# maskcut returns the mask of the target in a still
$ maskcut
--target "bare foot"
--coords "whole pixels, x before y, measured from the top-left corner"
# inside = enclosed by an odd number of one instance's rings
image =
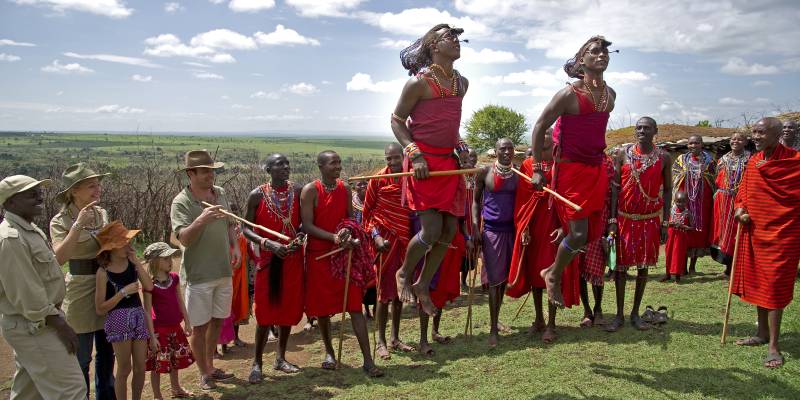
[[[606,325],[606,321],[604,318],[602,313],[595,313],[594,319],[593,321],[593,325],[600,326]]]
[[[407,281],[403,268],[400,268],[396,273],[396,280],[397,288],[400,300],[405,303],[412,303],[413,301],[414,293],[411,286]]]
[[[434,350],[430,344],[426,342],[419,344],[418,350],[420,354],[428,356],[432,356],[435,354]]]
[[[390,347],[393,351],[407,352],[411,352],[416,350],[414,347],[407,344],[398,339],[394,339],[396,340],[392,340]]]
[[[558,308],[564,308],[564,301],[561,292],[561,276],[556,274],[554,270],[554,265],[540,271],[540,275],[545,282],[546,283],[548,299],[549,303]]]
[[[413,292],[425,313],[432,317],[436,315],[437,310],[432,302],[428,288],[416,283],[411,288]]]
[[[531,334],[538,333],[544,331],[545,327],[545,323],[543,321],[537,320],[529,327],[528,332]]]
[[[490,333],[488,339],[488,345],[490,349],[492,349],[496,347],[498,343],[498,337],[497,333]]]
[[[436,332],[432,333],[432,339],[436,342],[440,344],[449,344],[452,340],[453,339],[449,336],[444,336],[438,333],[439,332]]]
[[[593,320],[591,316],[584,316],[579,325],[582,328],[589,328],[593,326]]]
[[[550,344],[554,342],[557,338],[557,336],[554,329],[548,326],[549,327],[546,327],[542,336],[542,341],[546,344]]]
[[[511,332],[511,328],[499,322],[498,321],[497,328],[500,333],[507,333]]]

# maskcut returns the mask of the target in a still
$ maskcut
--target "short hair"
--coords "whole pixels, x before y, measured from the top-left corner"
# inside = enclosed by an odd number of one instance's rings
[[[336,151],[330,150],[323,150],[318,154],[317,159],[317,165],[320,166],[324,163],[325,159],[333,155],[337,155]]]
[[[387,144],[386,144],[384,148],[384,151],[387,152],[391,150],[398,150],[402,152],[403,148],[401,145],[395,142],[391,142]]]
[[[653,118],[649,116],[644,116],[640,118],[639,118],[637,122],[642,120],[646,120],[650,121],[655,129],[657,129],[658,128],[657,123],[654,118]]]
[[[266,158],[265,163],[265,169],[268,169],[272,167],[277,160],[281,157],[286,158],[286,156],[280,153],[275,153],[271,155]]]
[[[495,144],[495,147],[498,147],[501,143],[502,142],[506,142],[506,141],[512,144],[512,146],[514,145],[513,141],[509,138],[503,137],[497,140]]]

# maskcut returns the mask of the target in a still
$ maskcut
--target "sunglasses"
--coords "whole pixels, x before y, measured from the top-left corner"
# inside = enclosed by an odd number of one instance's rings
[[[609,52],[608,48],[604,47],[595,47],[593,48],[585,51],[587,52],[594,56],[599,56],[597,55],[604,54],[608,56]]]
[[[458,36],[464,31],[461,29],[451,28],[441,34],[436,40],[437,43],[441,41],[458,42]]]

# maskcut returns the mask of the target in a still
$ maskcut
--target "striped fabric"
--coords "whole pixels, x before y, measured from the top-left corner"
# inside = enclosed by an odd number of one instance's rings
[[[735,265],[733,293],[739,295],[742,300],[767,309],[782,309],[791,302],[800,259],[800,178],[800,153],[778,144],[769,160],[765,160],[763,152],[757,153],[750,159],[736,199],[736,207],[746,209],[751,218],[751,224],[743,226]]]

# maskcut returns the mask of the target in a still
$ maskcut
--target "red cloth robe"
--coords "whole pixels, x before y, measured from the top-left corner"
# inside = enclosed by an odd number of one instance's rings
[[[713,238],[713,205],[715,162],[708,152],[703,151],[702,156],[696,157],[689,152],[676,158],[673,168],[674,189],[673,193],[684,190],[690,197],[689,208],[692,214],[694,231],[688,231],[688,244],[689,252],[701,256],[707,254]],[[699,199],[692,200],[690,192],[687,187],[689,163],[690,156],[694,161],[702,157],[702,192],[698,193]]]
[[[800,188],[800,153],[778,144],[769,160],[765,161],[763,152],[756,153],[749,161],[736,198],[736,207],[746,209],[752,221],[742,228],[733,276],[733,292],[746,302],[768,309],[783,309],[791,302],[800,259]]]
[[[607,264],[607,255],[603,246],[604,236],[588,243],[585,248],[585,252],[578,254],[580,275],[582,279],[588,282],[594,286],[603,286],[605,269]],[[610,215],[611,195],[611,186],[609,185],[606,195],[603,211],[601,218],[602,221],[607,221]],[[614,178],[614,169],[613,160],[607,154],[604,159],[604,165],[609,181]],[[606,229],[603,230],[605,235]]]
[[[550,233],[559,227],[560,223],[554,210],[548,207],[550,195],[542,191],[534,191],[531,185],[518,185],[515,200],[515,223],[516,231],[514,248],[509,275],[509,282],[505,293],[510,297],[518,298],[528,293],[532,288],[546,288],[545,282],[540,275],[541,270],[549,266],[553,263],[559,244],[551,244]],[[562,294],[565,306],[569,307],[580,304],[580,286],[578,260],[576,256],[571,264],[564,269],[562,277]],[[522,164],[520,170],[529,177],[533,171],[532,159],[528,158]],[[526,227],[530,230],[530,242],[527,247],[522,247],[522,234]]]
[[[233,269],[232,282],[233,289],[231,318],[234,324],[242,324],[248,321],[250,314],[249,287],[248,268],[248,241],[240,232],[237,243],[238,244],[241,256],[239,268]]]
[[[254,312],[258,325],[294,326],[301,321],[304,309],[304,278],[303,257],[302,250],[298,250],[284,258],[279,279],[281,280],[280,295],[274,305],[270,300],[270,271],[269,267],[273,254],[269,251],[251,246],[251,254],[256,270],[254,288]],[[299,196],[292,195],[291,215],[289,215],[291,227],[285,227],[280,217],[270,210],[264,198],[262,198],[256,210],[255,223],[293,238],[300,225],[300,209]],[[271,240],[279,241],[269,234],[256,229],[256,233]],[[279,212],[289,214],[288,205]],[[292,186],[285,189],[295,191]],[[263,193],[267,185],[261,187]]]
[[[395,274],[399,270],[403,263],[410,238],[410,223],[409,219],[410,209],[401,204],[402,186],[398,179],[383,179],[371,179],[367,187],[363,210],[363,217],[362,221],[366,231],[371,234],[375,230],[384,239],[390,241],[390,250],[382,255],[381,275],[378,279],[380,283],[380,288],[378,302],[387,303],[399,298],[397,291]],[[386,174],[391,172],[387,166],[378,174]],[[379,267],[376,263],[375,268],[376,274]],[[371,241],[372,246],[375,242]]]
[[[716,252],[715,259],[722,263],[729,263],[733,254],[736,228],[737,223],[734,218],[734,205],[736,194],[750,155],[746,152],[742,160],[743,165],[740,165],[737,159],[731,157],[732,153],[728,153],[719,160],[717,166],[716,189],[713,199],[713,220],[712,247]]]
[[[432,287],[430,291],[431,300],[436,308],[440,309],[444,308],[447,303],[452,301],[460,296],[460,270],[463,257],[466,255],[466,245],[463,235],[460,230],[456,234],[448,249],[437,273],[439,276],[435,280],[435,287]]]
[[[667,275],[682,276],[686,274],[687,260],[687,250],[688,236],[686,230],[671,225],[668,230],[668,238],[665,247],[665,266]],[[673,206],[670,222],[685,225],[689,225],[689,214],[688,210],[680,210]]]
[[[315,258],[332,250],[335,246],[332,242],[314,237],[310,235],[306,246],[306,289],[305,294],[306,314],[310,317],[321,317],[334,315],[342,312],[345,288],[345,280],[335,278],[331,271],[331,258],[327,257],[318,261]],[[316,179],[317,199],[317,204],[314,210],[314,225],[329,232],[335,232],[337,227],[343,220],[348,218],[347,210],[350,199],[346,188],[341,180],[337,180],[337,187],[328,194],[320,181]],[[348,292],[346,311],[351,312],[362,312],[361,305],[363,290],[351,281]]]

